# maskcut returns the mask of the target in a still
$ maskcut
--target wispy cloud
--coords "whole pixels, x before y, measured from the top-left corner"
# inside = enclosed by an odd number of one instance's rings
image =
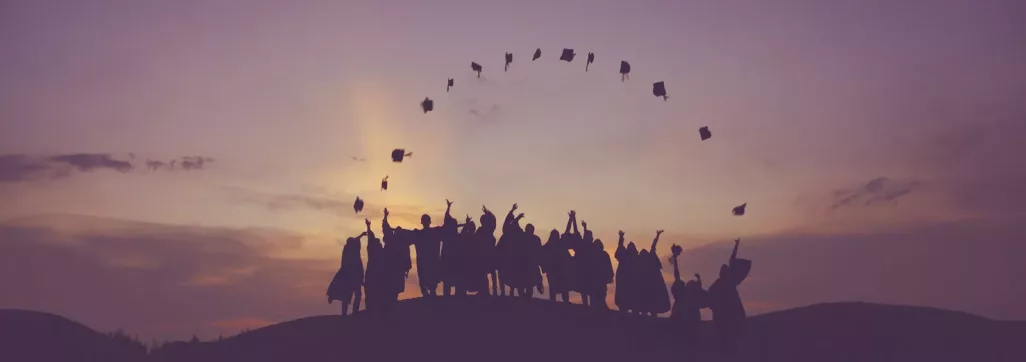
[[[118,159],[107,153],[75,153],[46,156],[34,156],[22,154],[12,154],[0,155],[0,181],[9,183],[66,178],[77,172],[87,173],[100,170],[107,170],[125,173],[133,171],[135,167],[132,161]],[[197,170],[204,169],[206,165],[215,160],[211,158],[200,156],[187,156],[180,159],[180,170]],[[147,160],[144,164],[149,171],[156,171],[163,168],[173,172],[179,159],[174,159],[167,163],[157,160]],[[132,153],[131,159],[135,158]]]
[[[861,202],[864,205],[870,205],[876,203],[894,201],[909,194],[923,183],[918,180],[912,180],[902,181],[890,179],[886,177],[878,177],[871,180],[861,187],[848,189],[843,189],[834,191],[832,209],[836,209],[852,205],[857,202]]]
[[[408,205],[382,205],[365,201],[363,211],[358,214],[354,211],[353,206],[356,196],[346,195],[316,195],[301,193],[267,193],[234,187],[223,187],[222,190],[229,199],[235,202],[260,206],[273,211],[313,210],[343,217],[379,219],[383,216],[383,209],[388,207],[391,219],[403,222],[415,222],[425,213],[435,214],[441,213],[443,209],[431,209]]]

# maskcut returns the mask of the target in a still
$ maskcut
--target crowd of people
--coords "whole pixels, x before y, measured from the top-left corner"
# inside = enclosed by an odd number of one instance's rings
[[[465,295],[533,297],[535,292],[544,293],[547,285],[549,300],[570,303],[570,293],[579,293],[582,305],[606,308],[608,285],[616,282],[614,302],[620,311],[631,314],[652,316],[668,312],[692,333],[697,333],[703,307],[713,311],[713,323],[722,338],[735,336],[742,331],[746,315],[736,287],[748,276],[751,261],[736,258],[739,240],[735,244],[728,263],[721,266],[718,279],[706,290],[698,273],[691,281],[682,281],[677,261],[683,249],[675,244],[671,247],[675,281],[668,292],[662,276],[662,264],[656,249],[663,230],[657,231],[650,247],[639,251],[634,242],[625,243],[625,233],[621,231],[614,256],[619,264],[615,270],[602,241],[594,237],[586,222],[581,222],[583,233],[579,231],[576,212],[571,210],[564,232],[552,229],[544,245],[532,224],[519,225],[524,213],[516,214],[518,207],[515,203],[504,218],[501,236],[496,240],[497,217],[483,206],[478,226],[469,215],[462,224],[450,215],[452,203],[447,200],[447,206],[442,225],[433,227],[430,215],[421,216],[421,229],[407,229],[389,224],[387,207],[381,224],[382,234],[380,240],[371,229],[371,222],[365,219],[366,229],[360,236],[348,238],[343,246],[341,266],[328,287],[328,302],[341,301],[343,314],[358,312],[362,298],[368,310],[389,310],[406,288],[406,280],[414,265],[410,246],[416,250],[417,274],[422,297],[437,296],[440,285],[444,296]],[[361,239],[368,237],[366,268],[361,255]]]

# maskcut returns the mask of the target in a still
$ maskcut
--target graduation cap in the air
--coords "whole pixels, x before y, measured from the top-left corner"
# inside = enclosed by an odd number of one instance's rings
[[[447,84],[447,92],[449,92],[449,90],[454,84],[454,79],[450,78],[449,77]]]
[[[410,157],[412,156],[412,152],[408,152],[408,153],[403,149],[394,149],[391,154],[391,155],[393,162],[401,163],[402,162],[404,157]]]
[[[508,71],[508,68],[511,63],[512,63],[513,59],[513,54],[511,53],[505,53],[505,70],[503,71]]]
[[[572,62],[573,58],[574,58],[575,54],[573,49],[565,48],[564,48],[562,53],[559,59],[564,61],[571,62]]]
[[[705,126],[699,129],[700,136],[702,141],[706,140],[710,138],[711,138],[711,133],[708,128],[709,127]]]
[[[471,65],[472,71],[477,72],[478,74],[478,78],[480,78],[480,75],[482,71],[482,66],[479,64],[475,62],[472,62]]]
[[[364,202],[361,198],[357,197],[354,203],[354,209],[356,213],[357,213],[361,212],[364,206]]]
[[[663,97],[665,102],[668,97],[666,93],[665,85],[663,81],[661,81],[653,84],[653,94],[658,97]]]
[[[388,177],[390,177],[386,175],[382,180],[381,183],[381,190],[387,190],[388,186]]]
[[[589,68],[590,64],[594,62],[594,53],[590,52],[588,54],[586,66],[586,71],[588,71],[588,66]]]
[[[425,100],[421,103],[424,113],[426,113],[433,110],[433,102],[430,98],[425,98]]]
[[[539,59],[541,55],[541,51],[539,47],[534,53],[532,59],[532,61]]]
[[[743,216],[745,212],[745,210],[747,203],[745,203],[741,205],[733,208],[732,213],[736,216]]]
[[[626,61],[621,61],[619,73],[622,75],[622,81],[623,81],[628,78],[629,78],[629,75],[631,68],[630,64]]]

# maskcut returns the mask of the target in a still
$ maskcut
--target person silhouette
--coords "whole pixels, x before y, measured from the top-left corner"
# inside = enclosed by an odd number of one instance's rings
[[[680,326],[683,331],[685,341],[689,343],[697,340],[701,319],[700,309],[706,307],[706,299],[705,292],[702,288],[701,278],[699,274],[695,274],[696,279],[689,282],[682,281],[679,269],[679,256],[683,250],[680,246],[674,244],[671,249],[673,253],[670,260],[673,264],[674,270],[674,282],[671,288],[671,292],[674,299],[670,318],[680,322]]]
[[[535,225],[528,223],[514,248],[515,255],[513,267],[519,293],[521,297],[532,298],[536,289],[540,293],[544,293],[544,288],[539,268],[542,251],[541,239],[535,233]]]
[[[476,274],[490,276],[491,282],[491,295],[497,295],[499,285],[497,280],[496,261],[495,251],[496,247],[496,240],[494,236],[494,232],[496,228],[496,218],[494,214],[484,206],[482,206],[482,214],[479,219],[480,223],[480,227],[476,230],[474,240],[474,250],[476,250],[477,257],[473,264],[476,265]],[[487,295],[487,289],[483,292],[478,295]],[[487,288],[488,281],[486,277],[485,284],[485,290]]]
[[[571,258],[567,260],[564,271],[565,271],[566,291],[578,291],[582,288],[578,286],[586,276],[581,274],[581,270],[578,267],[577,250],[579,250],[579,245],[582,241],[582,236],[577,228],[576,211],[572,209],[569,213],[569,218],[564,233],[561,237],[561,241],[568,250],[574,251]],[[585,302],[582,294],[582,304],[586,303]]]
[[[441,280],[441,250],[443,226],[431,227],[432,221],[430,215],[424,214],[421,218],[421,222],[422,228],[411,232],[412,242],[416,251],[417,255],[416,261],[418,280],[421,291],[423,297],[437,296],[437,292],[438,286]],[[451,202],[447,202],[446,217],[451,218],[450,214],[451,210]]]
[[[366,297],[365,299],[366,310],[378,310],[381,306],[383,288],[388,278],[387,258],[384,254],[383,246],[380,239],[376,238],[373,233],[368,230],[367,259],[364,287]]]
[[[518,207],[517,203],[513,205],[504,220],[502,232],[497,244],[495,252],[496,260],[497,279],[499,283],[499,295],[504,297],[508,293],[511,297],[516,290],[517,283],[512,265],[514,262],[514,250],[517,246],[517,242],[523,232],[519,225],[519,220],[525,215],[522,213],[514,218],[514,213]]]
[[[440,279],[442,283],[443,295],[448,296],[455,290],[457,295],[461,295],[460,290],[463,284],[460,280],[462,275],[461,271],[462,245],[462,238],[460,238],[458,221],[449,214],[453,203],[447,199],[447,211],[440,231],[441,243],[441,251],[440,262],[441,272]]]
[[[549,238],[543,248],[543,257],[541,265],[542,271],[546,276],[548,282],[549,296],[550,301],[555,302],[557,295],[561,297],[564,303],[569,303],[569,293],[567,290],[566,269],[571,260],[571,256],[568,249],[561,240],[559,231],[553,228],[550,232]]]
[[[590,269],[592,270],[595,276],[595,281],[592,294],[590,298],[593,305],[605,309],[609,309],[606,299],[608,291],[608,284],[613,283],[615,275],[612,265],[610,255],[604,248],[604,243],[599,239],[594,240],[594,250],[591,252],[593,264]]]
[[[736,239],[734,247],[728,264],[721,265],[718,279],[708,289],[709,301],[709,306],[713,313],[713,321],[721,348],[725,351],[733,350],[735,341],[744,330],[746,322],[746,313],[737,288],[740,283],[747,277],[751,267],[751,261],[736,258],[739,246],[740,239]]]
[[[649,250],[642,250],[639,254],[638,260],[639,280],[642,296],[642,312],[652,316],[670,311],[671,307],[667,289],[661,273],[662,265],[658,257],[656,250],[658,242],[663,230],[658,230],[651,246]]]
[[[639,306],[640,293],[637,287],[637,272],[638,252],[635,244],[631,241],[625,248],[625,233],[620,229],[617,249],[613,256],[618,260],[618,264],[615,276],[615,286],[614,302],[617,306],[619,310],[629,314],[634,313],[640,313]]]
[[[594,293],[596,274],[591,268],[594,264],[593,262],[594,238],[592,232],[588,230],[586,221],[581,223],[584,229],[583,235],[578,232],[575,213],[573,226],[575,234],[580,236],[574,238],[574,245],[571,246],[574,251],[573,264],[575,278],[574,283],[573,290],[579,293],[581,297],[582,305],[591,306],[590,295]]]
[[[342,315],[349,313],[349,305],[353,305],[352,313],[358,312],[362,295],[362,289],[364,282],[364,268],[360,253],[361,249],[360,240],[369,233],[366,231],[356,237],[351,237],[347,239],[343,247],[340,267],[329,285],[327,292],[328,302],[330,304],[335,300],[341,301],[342,307]],[[369,231],[370,220],[365,220]]]
[[[383,307],[390,310],[397,301],[399,294],[405,291],[406,281],[412,268],[410,249],[410,232],[400,227],[392,228],[388,221],[389,211],[385,208],[382,223],[386,267],[387,273],[383,284],[380,302]]]
[[[482,275],[476,280],[484,280],[483,287],[480,282],[475,283],[475,274],[473,267],[471,256],[474,251],[473,246],[476,229],[476,225],[471,217],[468,215],[464,223],[459,225],[462,227],[457,238],[455,253],[456,273],[457,274],[455,283],[457,296],[463,296],[470,292],[476,293],[483,292],[487,293],[487,278]]]

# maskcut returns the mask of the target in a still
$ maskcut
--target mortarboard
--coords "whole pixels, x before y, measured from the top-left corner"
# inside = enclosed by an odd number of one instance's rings
[[[742,216],[744,215],[747,203],[745,203],[741,205],[733,208],[732,213],[736,216]]]
[[[450,78],[449,77],[447,84],[447,92],[449,92],[449,90],[454,84],[454,79]]]
[[[572,62],[573,58],[574,58],[575,54],[573,49],[565,48],[564,48],[560,58],[559,59],[564,61],[571,62]]]
[[[711,138],[711,133],[708,128],[707,126],[699,128],[699,131],[702,142],[703,141],[708,139]]]
[[[426,99],[421,103],[424,113],[426,113],[433,110],[433,101],[428,98],[424,98]]]
[[[512,63],[513,59],[513,54],[511,53],[505,53],[505,70],[503,71],[508,71],[508,68],[511,63]]]
[[[539,47],[534,53],[532,60],[533,61],[539,59],[541,55],[541,51]]]
[[[631,69],[630,64],[626,61],[621,61],[619,73],[622,75],[622,81],[623,81],[628,78],[629,78],[629,74]]]
[[[590,52],[588,54],[586,66],[586,71],[588,71],[588,66],[589,68],[590,64],[594,62],[594,53]]]
[[[408,152],[408,153],[403,149],[394,149],[391,154],[391,159],[392,157],[393,162],[401,163],[402,162],[404,157],[410,157],[412,156],[412,152]]]
[[[663,97],[665,102],[668,97],[666,93],[665,85],[663,81],[661,81],[653,84],[653,94],[658,97]]]
[[[354,203],[354,209],[356,213],[357,213],[361,212],[364,206],[364,201],[358,197],[357,197]]]
[[[388,177],[390,177],[386,175],[382,180],[381,183],[381,190],[387,190],[388,186]]]
[[[472,71],[477,72],[478,74],[478,78],[480,78],[480,75],[483,69],[481,65],[475,62],[472,62],[471,65]]]

